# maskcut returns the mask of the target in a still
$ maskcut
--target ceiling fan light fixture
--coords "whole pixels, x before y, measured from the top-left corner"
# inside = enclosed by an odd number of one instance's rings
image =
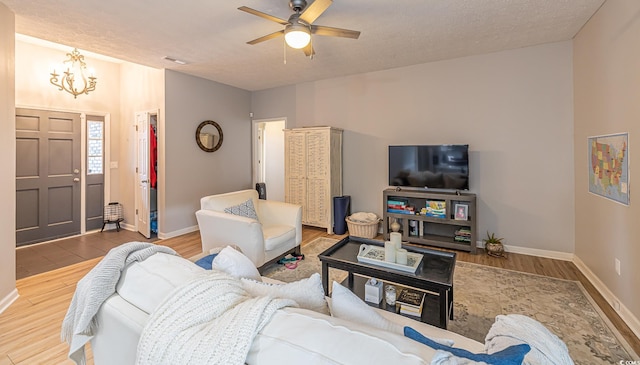
[[[309,44],[311,37],[310,30],[306,26],[299,24],[295,23],[286,26],[284,32],[285,40],[288,46],[295,49],[301,49],[305,47]]]

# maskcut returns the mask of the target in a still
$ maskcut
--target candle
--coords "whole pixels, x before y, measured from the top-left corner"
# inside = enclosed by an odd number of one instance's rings
[[[403,265],[407,265],[407,250],[405,249],[400,249],[395,252],[396,256],[396,262],[399,264]]]
[[[391,242],[395,245],[396,249],[397,250],[402,248],[401,244],[402,234],[398,232],[393,232],[391,233],[390,234],[390,238]]]
[[[396,251],[395,246],[392,242],[388,241],[385,241],[385,261],[388,262],[395,262],[396,258]]]
[[[387,285],[385,288],[385,300],[387,305],[391,305],[391,306],[395,305],[396,301],[396,290],[395,286],[391,285]]]

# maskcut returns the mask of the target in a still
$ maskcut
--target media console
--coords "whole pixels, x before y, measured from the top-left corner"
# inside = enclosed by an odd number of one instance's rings
[[[401,188],[383,190],[383,235],[385,240],[389,240],[389,235],[395,227],[402,235],[402,240],[413,243],[465,251],[475,254],[477,238],[476,219],[476,195],[468,192],[453,192],[425,191]]]

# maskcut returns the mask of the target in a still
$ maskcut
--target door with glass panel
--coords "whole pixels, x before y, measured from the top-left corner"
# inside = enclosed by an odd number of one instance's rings
[[[90,231],[100,229],[103,224],[104,192],[104,187],[105,181],[104,177],[105,161],[104,154],[105,150],[104,146],[105,122],[103,116],[94,116],[88,115],[86,119],[86,178],[85,193],[86,231]]]

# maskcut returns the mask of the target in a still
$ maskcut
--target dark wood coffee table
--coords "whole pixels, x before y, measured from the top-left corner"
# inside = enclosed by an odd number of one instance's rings
[[[414,288],[425,292],[426,294],[420,321],[446,329],[449,321],[453,319],[453,280],[456,258],[456,253],[440,251],[413,246],[403,245],[408,251],[422,254],[423,258],[415,273],[401,271],[377,265],[357,261],[357,255],[361,244],[384,246],[382,241],[348,236],[320,254],[319,258],[322,264],[322,278],[325,295],[329,295],[329,267],[349,272],[348,276],[343,284],[364,300],[364,287],[367,280],[372,277],[393,285],[405,286]],[[398,313],[398,306],[388,306],[384,299],[377,307]]]

